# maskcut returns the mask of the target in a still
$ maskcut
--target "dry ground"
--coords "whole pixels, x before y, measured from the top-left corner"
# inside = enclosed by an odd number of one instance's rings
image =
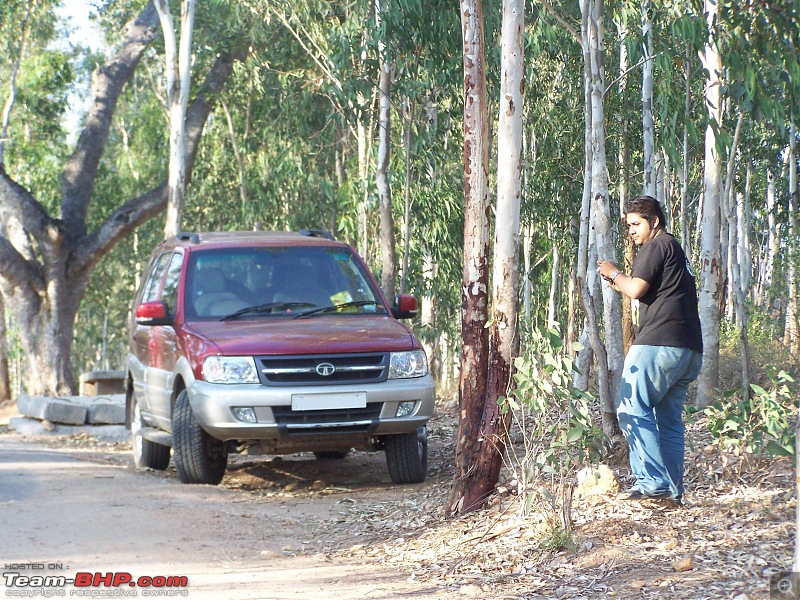
[[[738,600],[769,598],[770,575],[791,568],[796,504],[793,463],[786,458],[741,469],[738,458],[714,447],[701,421],[687,430],[687,494],[685,506],[677,510],[627,503],[614,494],[574,499],[571,513],[575,531],[565,545],[555,534],[553,512],[540,503],[529,516],[521,516],[520,499],[511,492],[507,472],[488,510],[452,519],[444,516],[451,481],[456,423],[452,408],[442,407],[430,428],[429,480],[423,485],[398,487],[390,483],[381,454],[352,453],[347,459],[318,461],[303,455],[282,458],[235,456],[222,485],[235,490],[251,503],[325,498],[326,511],[301,515],[287,523],[285,555],[323,555],[332,562],[391,565],[403,577],[448,588],[464,597],[491,598],[734,598]],[[106,444],[84,435],[70,437],[54,436],[36,439],[87,460],[130,465],[129,443]],[[622,467],[616,471],[624,485],[630,476]],[[175,476],[171,466],[167,476]]]

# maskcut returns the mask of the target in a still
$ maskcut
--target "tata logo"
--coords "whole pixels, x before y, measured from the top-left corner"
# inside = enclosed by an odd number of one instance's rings
[[[321,363],[316,366],[316,371],[319,375],[323,377],[327,377],[333,375],[336,370],[335,366],[329,363]]]

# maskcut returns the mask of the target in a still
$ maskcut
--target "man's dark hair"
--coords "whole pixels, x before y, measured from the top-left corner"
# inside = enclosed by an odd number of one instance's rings
[[[641,195],[627,201],[625,207],[625,214],[632,213],[641,215],[647,221],[652,224],[653,218],[658,217],[660,227],[666,228],[666,220],[661,206],[657,200],[651,196],[647,195]]]

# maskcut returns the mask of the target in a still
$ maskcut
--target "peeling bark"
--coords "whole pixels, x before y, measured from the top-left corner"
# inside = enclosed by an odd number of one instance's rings
[[[485,499],[467,497],[474,469],[474,460],[480,448],[480,426],[482,419],[487,388],[488,344],[488,290],[489,204],[488,189],[489,151],[484,34],[482,0],[460,0],[462,26],[464,77],[464,155],[465,189],[464,260],[462,287],[462,330],[461,367],[459,386],[459,426],[455,462],[455,477],[447,512],[456,513],[468,512],[480,507]]]

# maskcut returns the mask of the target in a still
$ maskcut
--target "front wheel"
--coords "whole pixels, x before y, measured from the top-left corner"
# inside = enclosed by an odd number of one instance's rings
[[[227,466],[227,449],[225,443],[210,436],[199,424],[191,408],[187,392],[183,390],[179,394],[176,400],[172,418],[173,458],[180,482],[194,484],[219,484],[223,477]]]
[[[389,474],[392,481],[399,484],[420,483],[425,480],[427,473],[427,427],[421,427],[415,432],[385,436],[385,452]]]
[[[147,468],[162,471],[166,469],[169,463],[170,457],[170,448],[146,439],[141,435],[141,430],[145,426],[142,418],[141,409],[134,395],[131,399],[131,415],[130,420],[133,451],[135,466],[140,469]]]

